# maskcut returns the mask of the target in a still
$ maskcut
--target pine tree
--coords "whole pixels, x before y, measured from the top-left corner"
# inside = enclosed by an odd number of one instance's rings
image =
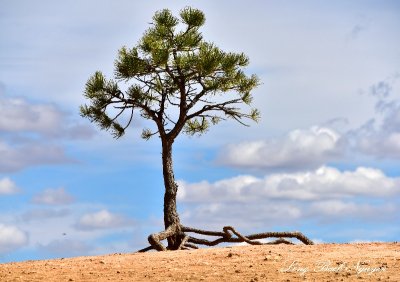
[[[134,48],[122,47],[115,62],[115,79],[108,79],[98,70],[86,83],[84,96],[90,101],[89,105],[83,105],[80,110],[82,116],[97,124],[100,128],[111,132],[115,138],[120,138],[131,123],[135,111],[140,112],[141,117],[154,122],[154,129],[145,128],[142,132],[142,138],[147,139],[156,136],[160,137],[162,148],[162,165],[165,190],[164,199],[164,217],[165,231],[150,236],[149,240],[153,247],[159,250],[165,249],[159,241],[168,238],[168,249],[175,250],[181,248],[187,239],[176,208],[176,199],[178,187],[174,177],[172,154],[174,141],[181,133],[191,135],[200,135],[206,132],[210,126],[231,118],[244,125],[246,120],[258,121],[260,117],[259,110],[250,107],[252,102],[252,90],[260,83],[256,75],[246,75],[244,69],[249,63],[248,57],[242,53],[224,52],[214,44],[204,40],[199,29],[205,24],[205,17],[202,11],[189,7],[180,10],[179,19],[166,9],[156,12],[152,23]],[[243,111],[243,106],[247,106],[248,111]],[[126,119],[124,112],[130,117]],[[126,124],[121,124],[124,119]]]

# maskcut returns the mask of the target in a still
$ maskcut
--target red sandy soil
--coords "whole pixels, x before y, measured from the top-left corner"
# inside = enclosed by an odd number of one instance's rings
[[[183,251],[154,252],[125,254],[115,254],[102,256],[47,260],[0,264],[0,281],[400,281],[400,243],[364,243],[360,244],[321,244],[309,246],[303,245],[282,245],[240,246]]]

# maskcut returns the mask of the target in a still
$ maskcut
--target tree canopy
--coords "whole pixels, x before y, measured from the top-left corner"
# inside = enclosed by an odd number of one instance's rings
[[[199,245],[213,246],[220,243],[245,242],[255,245],[264,244],[254,239],[278,237],[273,243],[292,243],[282,238],[296,238],[306,244],[313,244],[310,240],[299,232],[269,232],[244,236],[230,226],[225,226],[222,232],[209,231],[188,227],[181,224],[176,205],[178,187],[173,172],[172,145],[176,137],[182,132],[189,135],[202,134],[211,126],[222,120],[233,119],[246,126],[244,119],[258,121],[260,115],[257,109],[251,108],[252,98],[251,91],[260,83],[256,75],[246,75],[243,69],[250,63],[248,57],[242,53],[224,52],[212,43],[204,41],[199,29],[205,22],[205,15],[199,10],[187,7],[180,11],[180,18],[174,17],[168,9],[155,13],[152,24],[135,47],[122,47],[115,62],[115,79],[108,79],[98,70],[86,83],[84,95],[91,103],[81,106],[81,115],[98,124],[103,129],[111,131],[116,138],[121,137],[133,119],[134,111],[138,110],[143,118],[155,121],[156,129],[143,129],[142,138],[148,139],[155,135],[160,136],[162,143],[162,162],[165,191],[164,198],[164,220],[165,230],[151,235],[147,238],[151,246],[140,251],[147,251],[153,249],[160,251],[195,248]],[[211,241],[190,236],[186,233],[194,233],[202,235],[220,237]],[[160,242],[168,239],[167,248]],[[243,105],[248,105],[248,111],[241,110]],[[128,119],[123,113],[128,111]]]
[[[98,71],[87,80],[84,96],[90,100],[90,104],[81,106],[81,115],[88,118],[102,129],[108,130],[117,138],[121,137],[133,119],[134,111],[138,110],[143,118],[153,120],[157,127],[152,129],[144,128],[141,136],[146,140],[157,134],[162,138],[173,140],[182,132],[191,135],[205,133],[210,126],[227,119],[233,119],[243,124],[245,119],[258,121],[260,114],[258,110],[250,107],[245,113],[240,106],[244,104],[251,106],[252,98],[251,91],[260,83],[256,75],[246,75],[243,69],[250,63],[248,57],[242,53],[224,52],[214,44],[204,40],[199,29],[205,22],[205,17],[202,11],[189,7],[181,10],[179,19],[167,9],[161,10],[154,15],[152,23],[136,46],[131,48],[123,47],[119,50],[115,65],[114,79],[107,79],[103,73]],[[124,111],[129,114],[127,119]]]

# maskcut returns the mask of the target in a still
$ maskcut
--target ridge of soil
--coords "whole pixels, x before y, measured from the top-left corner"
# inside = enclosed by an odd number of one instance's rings
[[[308,245],[281,245],[239,246],[219,248],[208,248],[196,250],[121,254],[34,261],[0,264],[0,281],[253,281],[400,281],[400,243],[389,243],[328,244]]]

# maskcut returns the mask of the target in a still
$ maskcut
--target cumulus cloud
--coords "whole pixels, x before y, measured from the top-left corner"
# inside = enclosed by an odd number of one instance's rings
[[[390,133],[385,137],[378,134],[367,137],[362,136],[359,140],[357,149],[363,153],[381,158],[396,159],[400,159],[400,132],[396,133]]]
[[[79,219],[75,227],[80,230],[88,231],[100,229],[110,229],[123,227],[131,224],[130,220],[129,220],[124,217],[120,215],[112,213],[104,209],[97,212],[85,214]]]
[[[388,203],[384,205],[374,205],[366,203],[358,204],[354,202],[351,202],[339,200],[322,200],[324,201],[312,202],[309,208],[308,212],[311,216],[317,214],[320,220],[324,221],[326,223],[332,222],[335,218],[341,217],[347,219],[345,218],[350,218],[359,217],[367,219],[369,218],[377,220],[378,219],[386,219],[398,211],[398,208],[392,203]]]
[[[60,144],[55,145],[51,143],[56,139],[87,139],[94,135],[94,129],[87,125],[73,120],[70,114],[65,112],[55,105],[51,103],[45,103],[33,102],[21,97],[7,97],[4,86],[0,88],[0,155],[2,156],[0,160],[0,172],[15,172],[29,167],[42,165],[68,163],[73,161],[65,155],[65,151]]]
[[[47,189],[42,192],[39,194],[33,197],[32,202],[36,204],[55,205],[65,205],[70,204],[74,202],[74,198],[69,194],[66,192],[64,188],[58,188],[56,189]]]
[[[44,146],[41,144],[32,143],[21,145],[11,146],[5,143],[0,140],[0,155],[2,156],[0,159],[0,172],[13,172],[32,166],[48,164],[58,164],[71,162],[72,160],[66,156],[63,149],[57,146],[50,145]]]
[[[31,166],[35,166],[45,164],[56,164],[69,162],[72,160],[65,156],[64,150],[59,144],[55,145],[51,143],[56,139],[86,139],[91,137],[94,133],[94,129],[86,124],[75,121],[70,115],[62,110],[56,105],[49,103],[32,102],[24,98],[7,97],[4,90],[0,89],[0,153],[2,157],[0,160],[0,172],[14,172]]]
[[[194,183],[179,182],[178,198],[183,207],[188,207],[183,214],[184,220],[201,224],[220,226],[222,224],[226,225],[234,221],[240,226],[246,226],[249,218],[251,218],[251,224],[288,224],[308,219],[317,220],[323,222],[348,218],[358,218],[369,221],[378,220],[390,220],[398,210],[395,204],[390,202],[390,198],[396,198],[400,193],[400,178],[392,178],[385,175],[382,171],[370,168],[360,167],[352,171],[343,171],[330,167],[322,167],[313,171],[297,173],[276,173],[260,178],[248,175],[239,176],[210,183],[206,181]],[[378,199],[387,199],[385,206],[381,203],[373,203]]]
[[[241,167],[276,169],[300,169],[314,168],[323,165],[328,161],[334,159],[340,155],[343,149],[342,140],[339,134],[330,128],[314,126],[307,130],[295,130],[290,132],[285,136],[279,139],[258,141],[254,141],[228,145],[219,156],[218,160],[224,164]]]
[[[0,120],[0,131],[7,131],[15,132],[22,131],[31,131],[45,133],[47,134],[53,132],[62,122],[64,118],[64,114],[58,110],[52,105],[48,104],[31,104],[20,98],[9,98],[1,97],[0,102],[0,109],[2,113]]]
[[[290,224],[301,221],[305,217],[304,208],[300,203],[296,203],[277,201],[264,200],[262,201],[234,202],[223,202],[219,203],[213,202],[207,202],[187,203],[183,204],[183,209],[181,217],[182,223],[191,226],[197,226],[207,228],[214,230],[220,230],[222,226],[231,225],[243,230],[260,228],[267,229],[273,228],[273,226]]]
[[[243,202],[259,199],[281,199],[304,200],[314,200],[338,198],[357,196],[369,196],[386,197],[400,194],[400,178],[391,178],[386,176],[381,170],[369,168],[360,167],[353,171],[346,171],[342,172],[335,168],[329,167],[322,167],[314,171],[297,173],[284,173],[272,174],[262,178],[247,175],[239,176],[210,183],[206,181],[191,184],[180,181],[179,186],[178,196],[181,201],[192,202],[230,202],[234,201]]]
[[[50,137],[89,138],[94,134],[94,130],[86,125],[78,124],[69,120],[68,114],[52,104],[47,103],[36,103],[30,102],[22,98],[9,98],[0,94],[0,109],[1,113],[0,120],[0,132],[23,133],[33,133]]]
[[[26,233],[17,227],[10,225],[5,225],[0,223],[0,253],[7,253],[15,250],[21,247],[22,247],[28,243],[28,237]]]
[[[382,158],[382,157],[389,158],[400,158],[400,102],[393,102],[385,103],[381,101],[379,106],[383,116],[382,122],[379,125],[375,120],[371,120],[362,127],[353,132],[359,140],[357,144],[359,146],[359,150],[364,153]]]
[[[376,132],[376,134],[372,134],[365,136],[360,136],[357,144],[357,148],[361,152],[365,154],[373,156],[378,158],[393,159],[400,159],[400,131],[398,132],[390,132],[386,134],[382,134],[382,132]]]
[[[400,158],[400,102],[392,97],[395,95],[395,86],[396,82],[400,76],[397,72],[396,74],[376,83],[370,87],[368,93],[376,99],[376,103],[375,106],[377,117],[370,120],[358,128],[347,133],[347,137],[353,145],[354,149],[365,154],[375,156],[381,158],[396,159]]]
[[[0,222],[15,222],[29,233],[29,244],[27,247],[38,255],[44,256],[49,258],[56,256],[62,257],[82,255],[91,255],[109,252],[126,251],[142,247],[136,240],[132,241],[133,236],[139,236],[140,231],[132,224],[135,220],[107,211],[102,205],[92,204],[84,204],[77,202],[68,207],[46,206],[39,206],[29,207],[21,211],[13,210],[0,215]],[[132,242],[131,248],[121,246],[122,242]],[[145,238],[142,233],[137,241],[144,243]],[[87,213],[88,209],[95,212]]]
[[[299,129],[293,130],[280,138],[244,142],[237,144],[229,144],[222,150],[217,159],[219,163],[234,167],[264,169],[272,171],[281,170],[288,171],[314,169],[332,162],[339,161],[356,153],[380,158],[393,159],[400,159],[400,102],[393,98],[396,94],[396,82],[400,78],[400,74],[396,73],[384,80],[378,82],[369,87],[367,93],[376,99],[375,105],[376,117],[369,120],[357,128],[341,133],[333,129],[339,123],[346,123],[346,119],[332,119],[323,126],[314,126],[308,129]]]
[[[7,178],[4,178],[0,180],[0,195],[6,195],[18,193],[19,189],[16,185],[11,179]]]

